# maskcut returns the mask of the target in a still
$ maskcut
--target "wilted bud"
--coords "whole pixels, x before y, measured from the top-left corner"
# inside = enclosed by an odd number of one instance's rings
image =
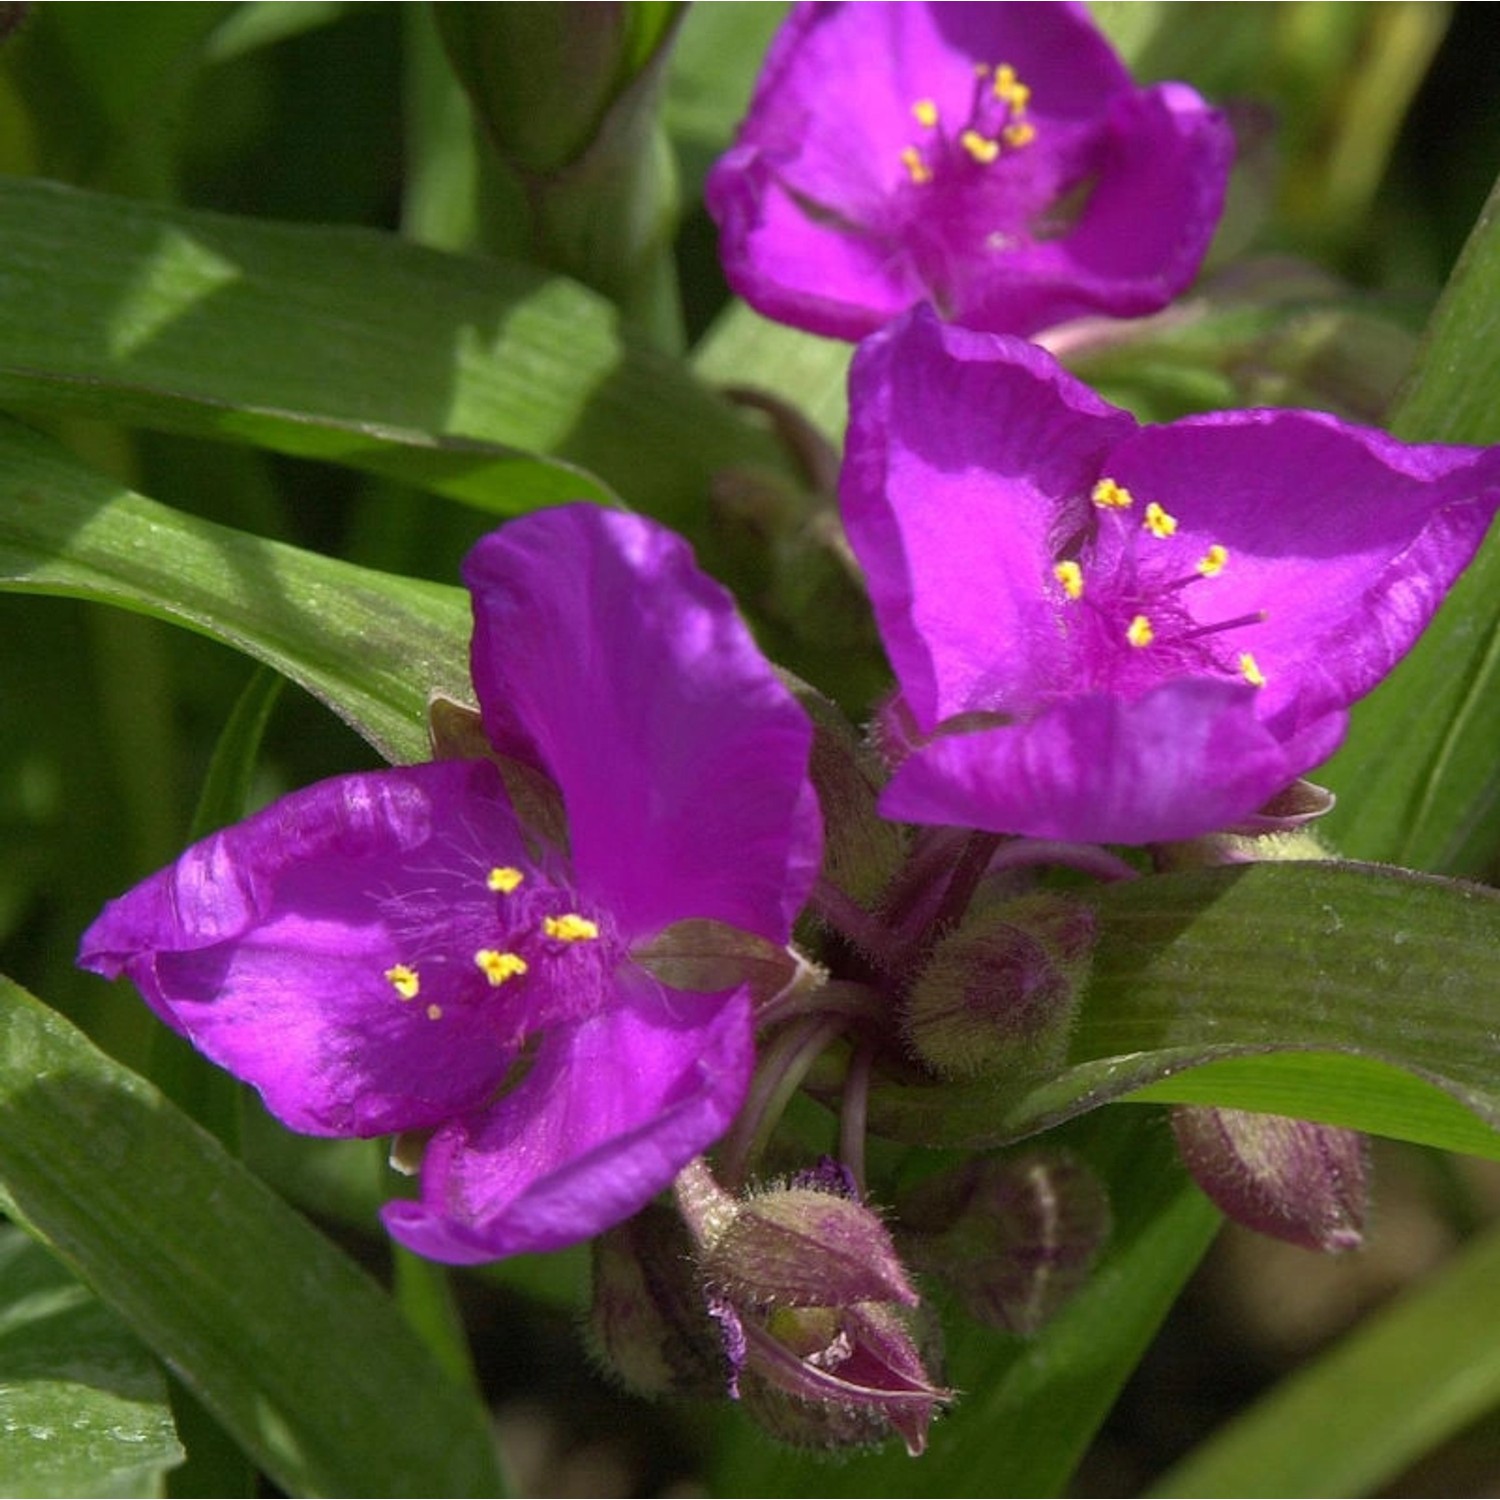
[[[1359,1133],[1333,1126],[1232,1109],[1182,1106],[1173,1111],[1173,1124],[1182,1161],[1207,1196],[1226,1214],[1248,1228],[1314,1251],[1339,1252],[1360,1247],[1368,1204],[1368,1160],[1366,1140]]]
[[[719,1329],[707,1310],[692,1259],[693,1246],[682,1220],[668,1208],[651,1204],[645,1210],[595,1239],[592,1246],[593,1279],[589,1326],[596,1351],[629,1388],[641,1394],[712,1398],[725,1394],[730,1374]]]
[[[1096,930],[1096,917],[1087,905],[1058,894],[1038,892],[990,909],[976,910],[939,943],[910,991],[903,1017],[905,1035],[918,1056],[933,1070],[948,1077],[967,1078],[999,1070],[1040,1071],[1063,1060],[1069,1032],[1088,978]]]
[[[1157,846],[1156,863],[1160,870],[1183,870],[1235,864],[1297,860],[1325,860],[1333,857],[1311,825],[1335,807],[1335,794],[1309,781],[1298,779],[1263,807],[1230,829],[1191,840]]]
[[[702,993],[748,986],[755,1004],[762,1005],[795,988],[800,993],[812,992],[827,980],[826,972],[793,950],[724,923],[706,919],[688,919],[665,928],[631,950],[633,961],[667,986]]]
[[[888,1304],[870,1303],[841,1308],[774,1309],[759,1317],[725,1302],[715,1307],[726,1326],[726,1343],[741,1342],[745,1355],[736,1393],[760,1425],[777,1438],[794,1446],[840,1449],[876,1445],[898,1434],[913,1457],[923,1452],[932,1415],[952,1394],[930,1383],[913,1325],[921,1321],[921,1309],[901,1309]]]
[[[933,1413],[950,1395],[929,1379],[914,1330],[919,1302],[881,1219],[841,1187],[846,1177],[827,1171],[737,1202],[717,1186],[701,1162],[692,1163],[677,1180],[678,1201],[698,1247],[698,1264],[732,1369],[731,1389],[771,1433],[798,1445],[835,1447],[868,1444],[898,1433],[912,1454],[921,1453]]]
[[[1035,1334],[1084,1283],[1111,1229],[1111,1216],[1106,1192],[1090,1169],[1068,1152],[1038,1149],[1013,1158],[977,1158],[923,1182],[901,1198],[902,1243],[915,1268],[941,1278],[977,1321],[1024,1336]]]

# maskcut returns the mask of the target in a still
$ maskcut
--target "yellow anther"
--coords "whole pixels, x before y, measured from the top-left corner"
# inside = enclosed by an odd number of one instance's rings
[[[997,141],[987,138],[974,129],[967,129],[960,135],[960,144],[973,160],[981,164],[989,164],[996,160],[1001,149]]]
[[[1206,578],[1216,577],[1224,568],[1229,556],[1227,549],[1219,544],[1212,544],[1204,556],[1195,563],[1196,571]]]
[[[523,882],[524,876],[522,871],[513,867],[494,867],[488,873],[486,880],[487,888],[492,892],[507,894],[514,892]]]
[[[1266,683],[1266,679],[1251,653],[1245,652],[1240,654],[1238,661],[1239,668],[1242,675],[1249,684],[1257,688],[1264,687]]]
[[[1007,64],[1003,64],[995,70],[993,86],[994,96],[1008,104],[1016,118],[1024,113],[1031,99],[1031,88],[1020,81],[1013,67]]]
[[[915,102],[912,106],[911,112],[920,125],[926,128],[933,128],[938,122],[939,114],[936,102],[929,98],[924,98]]]
[[[524,975],[528,969],[526,961],[517,954],[493,949],[479,949],[474,955],[474,963],[484,973],[491,987],[498,987],[512,978]]]
[[[987,77],[992,71],[990,65],[983,62],[979,62],[974,65],[974,71],[977,77]]]
[[[1132,647],[1143,648],[1151,644],[1154,639],[1154,630],[1146,615],[1138,614],[1131,620],[1126,632],[1126,639]]]
[[[597,939],[599,935],[598,923],[574,913],[569,913],[558,917],[548,917],[544,919],[544,932],[547,937],[568,942]]]
[[[443,1012],[441,1007],[436,1004],[429,1004],[426,1008],[426,1015],[429,1020],[436,1021],[442,1017]]]
[[[1053,574],[1070,600],[1076,600],[1082,597],[1084,590],[1084,582],[1081,567],[1076,561],[1066,560],[1054,566]]]
[[[1001,132],[1004,143],[1014,148],[1020,148],[1030,144],[1036,137],[1035,127],[1028,122],[1023,121],[1006,125]]]
[[[1148,504],[1144,513],[1143,526],[1159,539],[1166,539],[1175,534],[1178,524],[1176,518],[1162,508],[1158,503],[1153,501]]]
[[[1094,487],[1090,497],[1094,505],[1103,509],[1128,509],[1133,505],[1134,499],[1129,490],[1119,484],[1111,478],[1106,477],[1101,479]]]
[[[907,146],[901,153],[900,158],[907,171],[912,182],[919,185],[926,184],[932,180],[932,172],[923,160],[920,151],[914,146]]]
[[[384,971],[384,976],[392,985],[401,999],[409,1001],[415,998],[420,989],[420,979],[416,970],[404,964],[396,964]]]

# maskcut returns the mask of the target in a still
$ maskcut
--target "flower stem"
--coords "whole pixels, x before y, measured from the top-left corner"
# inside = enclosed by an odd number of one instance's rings
[[[843,1016],[811,1015],[797,1022],[771,1045],[753,1079],[745,1105],[726,1138],[721,1153],[722,1177],[731,1189],[743,1186],[750,1163],[759,1157],[784,1110],[822,1050],[843,1030],[847,1023]]]

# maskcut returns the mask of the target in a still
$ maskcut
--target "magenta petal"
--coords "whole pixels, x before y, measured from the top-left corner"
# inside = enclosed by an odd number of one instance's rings
[[[964,325],[1023,335],[1084,312],[1137,313],[1159,308],[1191,280],[1217,224],[1233,148],[1227,124],[1183,84],[1138,91],[1083,6],[1069,4],[845,4],[797,5],[775,40],[735,144],[710,173],[706,193],[730,286],[765,314],[812,331],[856,340],[909,306],[928,300]],[[993,70],[1002,65],[1015,72],[1004,89]]]
[[[1477,548],[1500,503],[1500,449],[1412,446],[1316,412],[1231,411],[1148,428],[1107,406],[1041,351],[1006,337],[953,328],[918,308],[862,345],[851,370],[851,422],[839,500],[900,688],[892,754],[906,754],[881,806],[890,816],[1040,836],[1121,843],[1186,838],[1233,826],[1338,747],[1351,703],[1371,689],[1411,646]]]
[[[969,327],[1028,333],[1091,313],[1120,317],[1144,315],[1164,307],[1191,284],[1217,229],[1235,145],[1220,116],[1183,84],[1166,84],[1115,98],[1106,118],[1100,150],[1105,165],[1076,225],[1067,235],[1039,240],[1011,252],[1008,277],[980,277],[954,307],[955,319]]]
[[[611,913],[624,939],[634,939],[684,917],[711,918],[783,943],[817,871],[822,831],[806,779],[812,732],[805,715],[759,652],[725,590],[699,570],[683,540],[642,518],[576,505],[524,517],[481,541],[464,564],[475,607],[473,671],[487,730],[499,749],[530,760],[555,780],[567,805],[575,883]]]
[[[1097,398],[1043,351],[1019,340],[943,325],[928,309],[918,309],[860,347],[850,374],[851,418],[839,496],[849,539],[864,569],[877,621],[908,704],[924,732],[955,715],[976,711],[1006,712],[1056,685],[1063,647],[1053,605],[1043,591],[1059,541],[1088,518],[1087,496],[1111,447],[1135,431],[1134,419]]]
[[[1281,745],[1255,720],[1253,688],[1199,679],[1166,683],[1133,702],[1098,693],[1067,700],[1026,724],[942,736],[912,753],[900,766],[880,801],[885,815],[914,822],[950,824],[1043,838],[1135,844],[1186,838],[1228,825],[1255,810],[1293,778]]]
[[[260,1090],[269,1109],[291,1127],[314,1134],[367,1135],[430,1127],[481,1101],[504,1077],[515,1048],[486,1008],[445,1002],[438,1022],[427,1013],[434,994],[451,993],[436,983],[417,1000],[403,1001],[385,971],[417,959],[412,891],[470,875],[478,854],[466,840],[481,836],[484,854],[498,862],[524,863],[523,844],[494,768],[483,762],[448,762],[331,779],[284,798],[255,816],[193,845],[178,860],[108,906],[83,936],[79,963],[107,977],[128,976],[162,1018],[187,1036],[205,1055]]]
[[[1252,651],[1266,679],[1259,715],[1284,738],[1369,692],[1410,648],[1479,546],[1500,501],[1500,448],[1409,445],[1317,412],[1252,411],[1218,413],[1140,430],[1111,455],[1111,474],[1144,497],[1163,503],[1200,550],[1212,541],[1227,547],[1230,561],[1221,575],[1201,588],[1219,619],[1264,614],[1264,620],[1234,635],[1236,645]]]
[[[632,1215],[670,1184],[680,1168],[722,1136],[743,1101],[754,1057],[748,996],[697,996],[663,990],[638,970],[625,969],[620,1007],[577,1028],[547,1037],[524,1081],[495,1105],[445,1127],[431,1140],[423,1166],[421,1200],[390,1203],[382,1213],[391,1235],[415,1251],[441,1261],[473,1263],[518,1253],[550,1250],[590,1237]]]

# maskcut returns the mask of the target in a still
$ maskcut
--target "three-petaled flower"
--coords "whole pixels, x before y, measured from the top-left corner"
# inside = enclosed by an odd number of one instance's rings
[[[1138,89],[1081,4],[848,3],[798,5],[772,46],[738,140],[709,175],[706,201],[721,231],[721,257],[731,286],[763,314],[817,333],[857,340],[924,299],[962,325],[1024,335],[1085,314],[1139,315],[1160,309],[1193,279],[1216,227],[1234,151],[1225,120],[1183,83]]]
[[[1128,843],[1181,839],[1234,826],[1334,751],[1345,733],[1348,706],[1376,685],[1412,645],[1479,544],[1500,502],[1500,449],[1409,445],[1320,413],[1286,410],[1230,411],[1149,427],[1098,398],[1040,349],[1015,339],[952,327],[921,308],[863,344],[851,372],[851,423],[841,484],[843,514],[901,690],[885,721],[898,766],[880,805],[890,817],[1049,838]]]
[[[474,606],[473,677],[492,754],[336,778],[295,793],[199,844],[107,908],[82,939],[81,964],[107,976],[128,975],[159,1015],[214,1061],[258,1087],[271,1111],[296,1130],[339,1137],[427,1131],[420,1199],[389,1203],[383,1214],[393,1236],[431,1258],[466,1263],[580,1241],[634,1213],[723,1132],[743,1101],[753,1061],[752,1011],[745,987],[702,993],[668,987],[639,959],[642,945],[680,921],[717,922],[783,945],[817,869],[821,826],[807,775],[811,726],[752,642],[728,595],[699,571],[681,540],[641,519],[580,505],[524,517],[481,541],[464,564]]]

